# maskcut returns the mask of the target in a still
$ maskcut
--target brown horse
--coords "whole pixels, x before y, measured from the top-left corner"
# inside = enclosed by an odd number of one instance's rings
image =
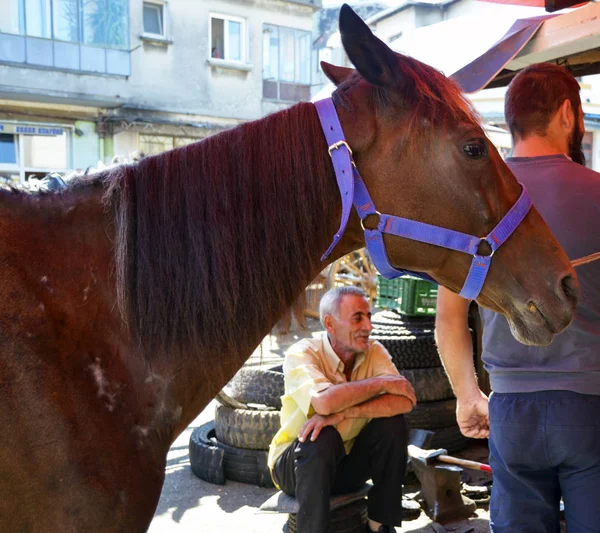
[[[15,192],[0,192],[0,531],[8,533],[138,533],[147,530],[160,495],[168,447],[226,383],[312,278],[326,265],[319,259],[340,222],[341,202],[327,148],[313,104],[305,103],[194,144],[96,175],[78,178],[61,194],[31,195]],[[357,71],[325,65],[325,72],[339,85],[333,98],[357,165],[375,202],[381,211],[485,236],[516,200],[521,189],[483,132],[476,117],[454,83],[430,67],[388,50],[347,6],[339,17],[344,46]],[[522,341],[544,344],[569,324],[579,294],[575,275],[566,257],[537,212],[533,210],[495,256],[479,302],[507,314]],[[385,238],[394,265],[425,271],[453,290],[461,287],[472,259],[463,254],[394,237]],[[364,245],[359,219],[354,215],[329,262]]]

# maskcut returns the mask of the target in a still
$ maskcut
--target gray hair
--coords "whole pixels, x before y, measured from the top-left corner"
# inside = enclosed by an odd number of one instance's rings
[[[338,313],[340,304],[342,299],[345,295],[354,295],[362,297],[368,300],[365,292],[360,288],[353,286],[344,286],[331,289],[325,293],[320,302],[319,308],[320,320],[324,326],[324,320],[327,315],[331,315],[338,319],[339,317]]]

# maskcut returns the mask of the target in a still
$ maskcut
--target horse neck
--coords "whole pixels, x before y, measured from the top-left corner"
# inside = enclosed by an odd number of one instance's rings
[[[135,240],[117,244],[117,256],[127,258],[121,280],[125,296],[124,308],[155,373],[168,377],[171,411],[179,414],[174,427],[174,436],[188,425],[243,364],[280,317],[324,266],[319,259],[339,223],[340,199],[326,145],[313,104],[301,104],[289,109],[173,152],[142,160],[139,165],[128,170],[119,212],[135,209]],[[117,234],[132,236],[131,228],[120,227]],[[339,250],[352,247],[340,242]]]

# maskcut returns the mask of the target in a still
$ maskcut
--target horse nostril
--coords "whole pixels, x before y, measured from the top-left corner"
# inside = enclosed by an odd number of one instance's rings
[[[561,281],[562,290],[570,303],[571,302],[573,306],[576,306],[579,302],[581,295],[580,286],[576,279],[570,275],[566,275]]]

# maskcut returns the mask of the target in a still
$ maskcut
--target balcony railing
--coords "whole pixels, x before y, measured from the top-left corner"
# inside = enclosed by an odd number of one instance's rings
[[[322,7],[322,0],[283,0],[290,2],[300,4],[310,5],[315,7],[319,9]]]
[[[0,63],[9,63],[71,71],[122,76],[129,76],[131,72],[130,59],[130,54],[128,50],[95,46],[74,42],[69,42],[14,34],[0,33]]]

